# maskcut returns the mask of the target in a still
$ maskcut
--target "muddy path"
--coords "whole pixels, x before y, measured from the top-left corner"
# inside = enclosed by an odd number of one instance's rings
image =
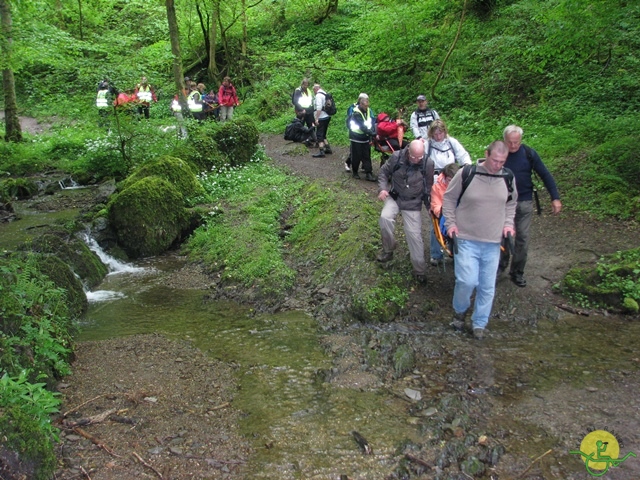
[[[323,337],[323,346],[334,356],[334,367],[326,380],[339,388],[382,389],[405,402],[407,427],[420,431],[421,441],[408,442],[403,449],[388,457],[388,478],[590,479],[581,463],[568,452],[577,449],[589,429],[608,429],[625,442],[625,450],[640,453],[640,420],[638,415],[639,363],[635,343],[640,333],[635,319],[612,317],[576,317],[556,307],[567,302],[551,289],[571,266],[593,261],[601,255],[636,245],[640,229],[626,224],[596,222],[568,211],[559,216],[543,215],[534,219],[526,288],[518,288],[505,277],[498,281],[494,316],[489,323],[489,338],[480,344],[449,329],[453,283],[452,268],[430,268],[427,285],[414,287],[406,314],[391,325],[354,325],[329,330]],[[58,421],[74,421],[115,409],[120,417],[133,419],[134,423],[105,422],[85,428],[102,446],[74,430],[64,429],[59,449],[60,468],[55,478],[131,479],[146,478],[256,478],[244,466],[257,447],[238,434],[237,417],[243,413],[233,409],[234,366],[210,360],[188,344],[153,335],[80,343],[73,375],[60,384],[67,417]],[[345,189],[364,190],[375,200],[377,184],[353,179],[343,168],[348,149],[334,145],[334,153],[322,159],[311,158],[311,153],[276,136],[260,138],[270,158],[296,175],[341,184]],[[399,376],[389,367],[400,345],[408,345],[415,354],[414,369]],[[184,288],[197,288],[210,284],[205,274],[187,268],[177,273],[174,280]],[[640,461],[630,461],[606,474],[609,479],[640,479]],[[339,477],[285,472],[277,478],[335,478]],[[401,237],[396,261],[409,261],[405,243]],[[344,473],[353,479],[377,478],[356,471]],[[422,401],[408,400],[406,392],[420,392]],[[372,362],[373,357],[386,359],[381,363]]]

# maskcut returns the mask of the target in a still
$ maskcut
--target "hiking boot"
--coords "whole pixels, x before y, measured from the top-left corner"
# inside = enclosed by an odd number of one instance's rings
[[[325,156],[325,151],[321,149],[318,153],[312,155],[313,158],[324,158]]]
[[[373,175],[371,172],[367,172],[365,178],[368,181],[373,182],[377,182],[377,180]]]
[[[330,147],[330,146],[326,145],[328,146],[325,146],[325,154],[329,154],[328,155],[333,153]]]
[[[311,148],[313,146],[313,142],[310,140],[308,139],[303,142],[306,147]]]
[[[473,335],[474,339],[479,340],[483,340],[484,336],[484,329],[482,328],[474,328],[473,331]]]
[[[361,179],[361,178],[357,172],[353,172],[352,177],[355,179],[359,179],[357,180]]]
[[[381,251],[377,256],[377,258],[376,258],[378,262],[385,263],[393,259],[393,252],[389,252]]]
[[[423,274],[415,274],[414,272],[414,277],[417,283],[424,284],[428,283],[427,282],[427,279],[425,275]]]
[[[522,274],[514,273],[513,272],[510,276],[512,282],[517,286],[522,288],[526,287],[527,283]]]
[[[452,320],[450,324],[453,328],[454,330],[458,332],[462,332],[464,329],[466,316],[466,312],[459,313],[455,312],[454,313]]]
[[[351,170],[351,168],[348,163],[345,162],[344,164],[345,168],[345,171],[350,172]]]

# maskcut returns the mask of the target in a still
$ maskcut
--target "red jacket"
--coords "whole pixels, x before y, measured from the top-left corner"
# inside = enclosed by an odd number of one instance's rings
[[[231,83],[228,87],[222,84],[219,89],[218,93],[219,105],[228,107],[232,106],[237,106],[239,103],[235,88]]]

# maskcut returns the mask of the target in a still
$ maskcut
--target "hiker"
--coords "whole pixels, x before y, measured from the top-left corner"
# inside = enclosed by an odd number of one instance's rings
[[[351,117],[355,108],[358,106],[358,102],[356,101],[348,107],[345,118],[347,130],[349,130],[349,126]],[[351,149],[349,149],[348,155],[344,163],[345,171],[350,172],[352,163],[351,158]]]
[[[452,163],[445,167],[435,180],[431,192],[431,206],[430,211],[436,218],[440,218],[442,215],[442,206],[444,194],[451,180],[460,168],[460,164]]]
[[[417,109],[412,114],[410,118],[410,126],[416,140],[417,139],[421,139],[426,142],[428,135],[428,130],[432,122],[440,118],[436,111],[428,108],[428,102],[425,95],[418,95],[416,102],[417,102]]]
[[[323,158],[326,154],[332,154],[332,150],[326,137],[329,124],[331,120],[331,116],[325,111],[325,107],[327,96],[327,94],[318,83],[313,86],[313,91],[315,95],[315,101],[314,124],[316,128],[316,134],[319,152],[311,156],[318,158]]]
[[[460,143],[459,141],[448,135],[448,130],[444,120],[438,119],[432,122],[428,130],[428,153],[434,164],[435,174],[439,175],[448,164],[457,163],[460,165],[471,164],[471,159],[469,154]],[[432,227],[430,237],[430,265],[435,266],[440,264],[445,260],[440,246]]]
[[[454,262],[455,282],[453,301],[454,316],[451,324],[456,331],[464,330],[466,316],[471,304],[471,298],[475,289],[475,302],[471,319],[474,339],[482,340],[484,336],[484,331],[490,317],[495,290],[495,273],[499,263],[501,238],[514,234],[514,221],[517,197],[517,191],[508,184],[513,185],[513,174],[503,167],[509,153],[506,144],[501,141],[495,141],[486,149],[484,161],[474,166],[464,166],[452,179],[444,195],[443,212],[448,236],[456,242]]]
[[[118,95],[117,89],[110,84],[109,80],[106,76],[98,85],[97,89],[96,104],[99,115],[99,120],[98,125],[102,127],[108,126],[108,115],[112,108],[112,104]]]
[[[426,267],[422,234],[422,207],[423,203],[429,210],[429,196],[433,180],[433,163],[425,154],[425,144],[420,140],[413,140],[408,147],[393,153],[389,159],[381,168],[378,175],[379,194],[377,198],[385,203],[379,220],[382,239],[382,249],[376,259],[383,264],[392,260],[396,244],[394,233],[397,214],[402,213],[403,225],[412,264],[414,277],[421,283],[426,283]]]
[[[378,143],[387,144],[392,151],[399,150],[406,147],[408,144],[403,137],[407,127],[406,123],[400,118],[392,120],[388,114],[382,112],[377,115],[377,119],[376,130]]]
[[[231,82],[231,78],[229,76],[225,76],[221,85],[218,91],[218,101],[220,106],[219,119],[222,123],[227,120],[231,120],[233,116],[234,108],[239,105],[239,102],[235,88]]]
[[[533,215],[533,195],[537,196],[532,180],[532,173],[535,172],[540,177],[551,197],[552,213],[556,214],[560,213],[562,206],[559,193],[554,179],[534,149],[522,144],[523,129],[515,125],[508,125],[503,132],[503,138],[509,150],[505,166],[514,172],[518,194],[518,200],[515,217],[515,245],[514,252],[510,267],[509,275],[514,284],[523,288],[527,285],[524,275],[524,269],[527,261],[530,227]],[[509,265],[510,256],[507,248],[501,256],[498,272],[499,275],[506,270]]]
[[[148,82],[146,77],[143,75],[139,84],[137,84],[134,91],[134,95],[138,101],[137,112],[139,117],[143,114],[146,119],[149,119],[150,114],[149,113],[150,104],[152,101],[157,102],[157,98],[154,91],[151,86]]]
[[[203,111],[206,119],[218,120],[219,114],[220,109],[218,99],[218,94],[216,90],[213,89],[203,96]]]
[[[190,90],[187,99],[189,110],[194,119],[200,121],[204,120],[202,96],[201,90],[204,91],[204,86],[202,83],[200,89],[198,89],[198,85],[192,80],[189,85]]]
[[[303,108],[298,107],[296,110],[296,116],[291,123],[286,126],[285,131],[284,139],[295,142],[304,143],[307,147],[311,147],[317,143],[316,132],[314,127],[309,128],[305,125],[304,120],[306,112]]]
[[[371,153],[370,141],[375,134],[375,120],[373,113],[369,107],[369,96],[365,93],[361,93],[358,98],[358,103],[349,119],[349,133],[352,168],[352,177],[355,179],[360,179],[358,171],[361,164],[366,175],[365,177],[367,181],[377,181],[372,172]]]
[[[312,91],[309,87],[309,81],[307,78],[303,78],[300,86],[295,89],[292,95],[292,101],[294,109],[301,108],[305,110],[305,125],[310,128],[314,125],[314,114],[313,95]]]

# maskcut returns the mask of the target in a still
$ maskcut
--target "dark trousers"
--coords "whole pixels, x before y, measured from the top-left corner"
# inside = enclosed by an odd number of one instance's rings
[[[529,241],[529,234],[534,210],[533,201],[517,201],[516,212],[514,221],[514,225],[516,232],[514,254],[512,259],[509,273],[512,275],[522,275],[527,261]],[[507,247],[501,254],[500,263],[499,265],[501,270],[505,270],[509,265],[510,255]]]
[[[314,112],[312,111],[306,111],[305,113],[304,120],[304,124],[310,129],[313,125],[314,127],[315,119]]]
[[[361,163],[364,173],[372,173],[371,152],[370,142],[360,143],[352,141],[350,143],[352,170],[353,174],[358,173]]]
[[[149,110],[149,105],[139,105],[137,108],[137,112],[139,116],[143,114],[146,119],[149,119],[150,115]]]

